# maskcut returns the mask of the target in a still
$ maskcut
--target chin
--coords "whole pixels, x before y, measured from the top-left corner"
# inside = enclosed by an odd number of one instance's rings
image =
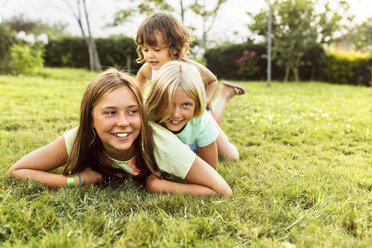
[[[180,126],[173,126],[169,124],[167,125],[166,125],[168,130],[176,132],[180,130],[184,127],[184,125]]]

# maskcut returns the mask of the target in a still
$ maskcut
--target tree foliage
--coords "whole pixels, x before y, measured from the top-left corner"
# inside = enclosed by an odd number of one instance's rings
[[[340,41],[344,41],[348,44],[350,45],[357,50],[364,52],[369,52],[371,56],[372,54],[372,17],[369,18],[369,19],[362,23],[354,26],[350,30],[346,35],[339,38],[338,40]]]
[[[44,33],[47,34],[48,38],[51,39],[59,38],[68,35],[66,31],[67,24],[61,23],[63,22],[55,23],[46,23],[40,20],[30,20],[23,15],[17,15],[19,16],[14,16],[10,19],[6,21],[10,27],[11,30],[17,32],[17,33],[23,31],[27,33],[31,33],[35,35],[36,36]]]
[[[206,4],[207,0],[195,0],[194,4],[191,5],[190,8],[193,12],[195,14],[200,17],[201,17],[202,21],[202,31],[201,46],[205,49],[207,48],[208,36],[208,34],[213,26],[217,16],[218,12],[223,4],[228,0],[218,0],[216,1],[214,6],[210,9],[207,8]]]
[[[191,11],[197,18],[201,18],[202,35],[200,38],[200,44],[204,49],[207,47],[208,39],[208,34],[213,26],[217,16],[218,12],[222,5],[228,0],[216,0],[210,5],[212,1],[200,0],[187,1],[181,0],[176,1],[164,0],[131,0],[132,3],[135,3],[135,7],[128,7],[125,9],[120,10],[116,12],[113,23],[110,25],[115,26],[120,25],[130,20],[133,16],[144,15],[144,14],[148,15],[155,12],[160,11],[165,11],[174,12],[179,8],[179,14],[181,18],[182,23],[186,22],[185,21],[185,12]],[[192,30],[195,30],[195,27],[188,27]]]
[[[128,7],[125,9],[119,10],[115,13],[114,20],[112,24],[114,26],[116,26],[124,23],[128,21],[130,18],[139,14],[141,15],[145,14],[147,15],[153,13],[157,11],[174,11],[174,8],[170,5],[168,4],[166,0],[143,0],[139,1],[135,0],[131,0],[131,2],[136,2],[136,6],[134,7]]]
[[[346,12],[349,6],[345,1],[340,1],[339,9],[332,10],[328,1],[321,5],[324,1],[312,0],[276,0],[272,5],[272,29],[273,51],[273,57],[279,65],[286,68],[286,72],[284,77],[284,81],[288,80],[291,70],[295,81],[299,81],[299,76],[298,69],[301,64],[304,54],[318,44],[326,44],[332,42],[337,32],[345,30],[345,24],[353,18],[347,16]],[[246,13],[253,18],[254,23],[247,26],[256,34],[267,38],[268,34],[268,10],[262,9],[256,16],[251,13]]]

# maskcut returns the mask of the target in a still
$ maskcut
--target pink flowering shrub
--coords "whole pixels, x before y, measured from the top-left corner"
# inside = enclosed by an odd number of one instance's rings
[[[259,68],[257,65],[257,53],[254,51],[244,50],[243,53],[242,57],[236,60],[235,63],[239,68],[238,70],[238,74],[244,76],[242,77],[252,76],[257,72]]]

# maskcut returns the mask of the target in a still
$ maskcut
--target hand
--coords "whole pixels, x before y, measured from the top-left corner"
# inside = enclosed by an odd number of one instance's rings
[[[93,170],[89,167],[86,168],[80,172],[82,183],[82,185],[95,183],[99,184],[102,183],[103,179],[102,175],[99,173]]]
[[[162,179],[159,179],[156,175],[152,174],[148,176],[146,180],[146,189],[151,192],[156,192],[156,190],[153,190],[158,184],[161,180]],[[158,173],[158,172],[159,171],[155,172]],[[160,175],[160,172],[159,173]]]

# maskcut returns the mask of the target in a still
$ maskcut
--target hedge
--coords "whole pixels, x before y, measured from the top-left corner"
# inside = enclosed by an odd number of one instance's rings
[[[371,73],[368,68],[368,55],[359,52],[351,51],[346,52],[330,50],[327,54],[327,61],[326,65],[324,69],[324,76],[325,81],[335,83],[341,84],[364,85],[368,85],[369,80],[371,80]]]
[[[354,52],[332,52],[326,53],[323,48],[319,46],[315,46],[308,51],[304,56],[299,66],[299,73],[301,81],[315,80],[341,84],[363,85],[367,85],[370,79],[370,72],[367,66],[368,62],[368,55]],[[220,78],[231,80],[266,80],[267,76],[267,47],[264,45],[245,44],[240,44],[228,45],[207,50],[205,56],[207,67]],[[274,60],[272,63],[272,79],[282,81],[284,76],[285,69],[277,65]],[[253,69],[245,68],[242,71],[242,64]],[[253,51],[255,56],[251,57]]]
[[[368,56],[364,54],[353,52],[330,52],[326,53],[323,48],[319,46],[315,46],[308,51],[304,56],[299,66],[299,73],[301,81],[315,80],[341,84],[367,85],[370,78],[370,72],[367,66],[368,62]],[[243,43],[243,44],[226,45],[207,50],[204,56],[206,61],[206,66],[219,78],[231,80],[266,80],[267,76],[267,46],[258,44]],[[125,36],[115,36],[115,37],[96,39],[96,43],[101,62],[102,68],[113,66],[126,69],[135,74],[141,65],[135,62],[137,57],[136,50],[136,45],[133,39]],[[86,45],[82,38],[70,37],[57,40],[51,40],[45,49],[45,65],[53,67],[68,67],[89,68],[89,59]],[[274,60],[272,63],[272,79],[280,81],[284,79],[285,68],[278,66]]]
[[[89,68],[89,58],[87,46],[83,39],[78,37],[68,37],[57,40],[52,40],[45,46],[45,66],[57,67]],[[136,49],[136,45],[133,39],[123,36],[115,36],[115,37],[95,39],[96,44],[101,64],[104,68],[114,66],[128,70],[130,69],[133,74],[142,66],[135,61],[137,57]],[[131,62],[127,65],[127,61]]]
[[[11,57],[10,48],[15,41],[15,35],[11,30],[8,24],[4,23],[0,23],[0,73],[10,73],[11,71],[10,62],[11,64]]]

